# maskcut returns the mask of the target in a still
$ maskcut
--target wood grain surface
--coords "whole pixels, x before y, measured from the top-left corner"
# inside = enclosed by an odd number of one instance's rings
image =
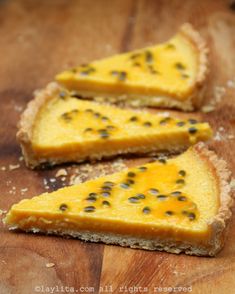
[[[83,1],[67,0],[17,0],[0,0],[0,192],[0,210],[7,210],[14,203],[24,198],[29,198],[45,190],[45,181],[50,181],[46,185],[49,191],[68,183],[54,177],[58,168],[42,171],[32,171],[27,169],[20,157],[21,153],[15,138],[17,122],[21,112],[31,98],[34,90],[44,86],[53,78],[56,73],[68,67],[128,50],[139,48],[165,40],[174,33],[183,22],[191,22],[202,34],[206,39],[210,48],[211,69],[205,103],[213,106],[214,110],[209,113],[177,114],[184,117],[197,117],[210,122],[215,132],[215,137],[210,143],[211,148],[227,161],[231,170],[235,172],[234,130],[235,126],[235,10],[228,0],[173,0],[169,1],[159,0],[112,0]],[[149,252],[99,244],[86,243],[76,240],[9,232],[1,223],[0,228],[0,294],[63,293],[170,293],[186,293],[182,290],[194,293],[235,294],[235,221],[234,217],[225,247],[216,258],[202,258],[156,252]],[[79,166],[67,167],[71,174]],[[126,159],[127,165],[137,163],[132,159]],[[86,177],[94,177],[94,172],[88,173]],[[171,289],[156,287],[179,287]],[[111,163],[105,162],[104,167]]]

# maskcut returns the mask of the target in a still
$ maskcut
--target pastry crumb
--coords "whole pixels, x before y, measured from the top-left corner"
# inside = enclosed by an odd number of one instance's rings
[[[55,177],[58,177],[67,176],[68,173],[67,173],[66,169],[60,169],[56,172]]]
[[[202,112],[207,113],[213,112],[215,110],[215,106],[211,105],[206,105],[202,107]]]
[[[47,268],[51,268],[55,266],[55,264],[53,263],[47,263],[46,266]]]
[[[230,182],[230,186],[232,190],[235,190],[235,179],[233,178]]]
[[[6,167],[4,166],[2,166],[1,169],[2,171],[6,171]]]
[[[10,164],[9,167],[10,172],[11,171],[19,168],[20,166],[20,164],[14,164],[16,165]]]

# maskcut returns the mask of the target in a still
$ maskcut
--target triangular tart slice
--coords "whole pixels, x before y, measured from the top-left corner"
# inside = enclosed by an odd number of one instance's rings
[[[215,154],[199,144],[179,156],[168,160],[162,160],[125,170],[121,172],[92,180],[76,185],[63,188],[51,193],[45,193],[31,199],[26,199],[12,206],[5,219],[5,223],[12,229],[19,229],[29,232],[38,232],[76,237],[83,240],[96,242],[101,241],[108,244],[114,244],[152,250],[163,250],[175,253],[185,252],[189,254],[214,256],[224,245],[225,230],[231,215],[230,208],[232,201],[230,194],[230,188],[227,182],[230,175],[224,161],[218,159]]]
[[[208,71],[208,50],[204,41],[198,32],[194,30],[190,24],[185,24],[180,29],[176,35],[164,43],[134,51],[109,57],[76,67],[61,73],[56,76],[56,80],[64,86],[83,97],[92,97],[99,101],[107,100],[111,102],[120,102],[134,106],[153,106],[175,108],[185,110],[192,110],[201,104],[206,83],[206,78]]]
[[[101,104],[95,102],[78,99],[70,95],[55,83],[51,83],[47,88],[36,94],[36,98],[30,102],[21,119],[17,137],[22,147],[23,152],[27,165],[31,167],[35,167],[45,163],[51,165],[64,162],[79,162],[88,159],[99,159],[125,153],[146,153],[158,151],[164,151],[173,152],[185,150],[190,145],[200,141],[207,140],[212,134],[210,127],[207,123],[199,123],[194,119],[184,120],[165,117],[147,112],[138,112],[131,110],[126,110],[109,105]]]

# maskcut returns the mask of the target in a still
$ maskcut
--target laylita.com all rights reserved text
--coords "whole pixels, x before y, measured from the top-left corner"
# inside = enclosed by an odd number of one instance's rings
[[[172,293],[176,292],[178,293],[180,292],[185,293],[192,292],[192,286],[160,286],[162,287],[156,286],[150,286],[152,287],[144,286],[119,286],[114,288],[112,285],[106,285],[98,287],[88,286],[81,286],[77,288],[70,286],[55,285],[55,286],[38,285],[34,287],[35,294],[36,293],[52,293],[50,294],[57,293],[114,293],[112,292],[119,293]]]

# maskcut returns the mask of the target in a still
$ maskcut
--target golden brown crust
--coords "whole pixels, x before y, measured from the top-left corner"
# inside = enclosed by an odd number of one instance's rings
[[[38,165],[38,161],[35,157],[35,155],[32,149],[32,134],[35,121],[38,113],[41,108],[48,100],[52,99],[55,95],[59,93],[61,89],[56,82],[48,84],[46,88],[42,90],[34,92],[35,98],[29,102],[25,110],[22,114],[18,126],[18,131],[16,135],[17,139],[21,146],[22,152],[24,156],[25,160],[27,166],[34,167]]]
[[[217,182],[219,189],[219,194],[220,206],[218,212],[210,222],[209,225],[211,227],[211,231],[210,250],[208,251],[208,255],[213,256],[217,254],[221,249],[223,247],[226,234],[226,229],[228,228],[228,224],[230,220],[232,215],[231,208],[233,203],[232,192],[229,182],[232,173],[228,170],[226,162],[223,160],[218,158],[216,154],[206,148],[204,143],[199,143],[193,147],[202,160],[205,160],[207,165],[210,169],[213,175]]]
[[[195,48],[198,53],[198,71],[194,86],[193,85],[194,89],[192,96],[190,98],[191,102],[192,100],[192,104],[195,108],[199,108],[202,102],[203,97],[206,85],[206,81],[209,71],[209,65],[208,56],[209,50],[204,39],[201,36],[193,27],[190,23],[185,23],[180,29],[179,33],[186,37]]]

